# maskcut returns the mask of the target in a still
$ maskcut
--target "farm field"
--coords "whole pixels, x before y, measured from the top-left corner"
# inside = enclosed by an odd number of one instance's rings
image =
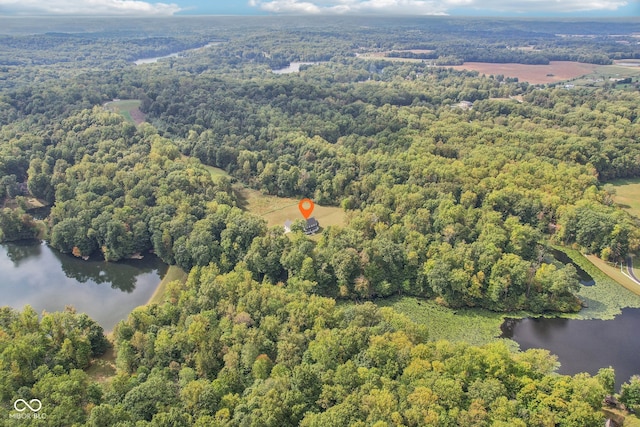
[[[569,61],[553,61],[546,65],[535,65],[511,63],[495,63],[467,62],[462,65],[449,67],[458,70],[472,70],[487,75],[496,75],[501,74],[507,77],[517,77],[519,81],[528,82],[532,84],[540,84],[553,83],[567,80],[592,73],[603,66],[592,64],[588,64]]]
[[[144,114],[139,109],[141,102],[140,100],[113,100],[115,101],[108,102],[104,104],[104,107],[114,112],[118,113],[122,115],[130,122],[136,125],[138,125],[143,122],[144,122],[145,118]]]

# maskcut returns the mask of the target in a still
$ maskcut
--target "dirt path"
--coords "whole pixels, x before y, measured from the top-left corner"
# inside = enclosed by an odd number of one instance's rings
[[[136,125],[137,126],[144,122],[145,120],[145,115],[137,108],[135,108],[129,111],[132,119]]]

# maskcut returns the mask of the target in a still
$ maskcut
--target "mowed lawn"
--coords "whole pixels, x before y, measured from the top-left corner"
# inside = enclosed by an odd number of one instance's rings
[[[294,221],[303,218],[298,207],[299,201],[298,199],[265,195],[256,190],[250,189],[240,185],[234,185],[234,189],[239,200],[241,207],[245,210],[254,214],[261,216],[266,219],[269,227],[276,226],[283,226],[286,220],[290,220]],[[330,226],[345,226],[345,212],[339,207],[320,206],[316,203],[312,216],[317,219],[320,225],[321,229]]]
[[[640,179],[621,179],[619,180],[615,180],[610,182],[616,190],[616,194],[614,198],[615,202],[631,214],[639,218],[640,218]]]

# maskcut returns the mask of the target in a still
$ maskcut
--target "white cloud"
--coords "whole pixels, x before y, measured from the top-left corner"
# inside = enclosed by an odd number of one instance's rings
[[[569,13],[589,11],[613,11],[628,5],[631,1],[621,0],[522,0],[518,1],[508,0],[250,0],[248,4],[268,12],[298,14],[334,14],[367,13],[407,15],[437,15],[446,14],[451,8],[462,8],[492,10],[498,12],[522,13],[533,12],[558,13]]]
[[[157,3],[152,3],[144,1],[134,0],[48,0],[44,1],[40,0],[0,0],[0,14],[37,14],[84,15],[122,15],[165,16],[174,14],[182,9],[177,4]]]
[[[294,13],[337,14],[360,13],[385,13],[421,15],[441,14],[446,11],[442,1],[436,0],[326,0],[322,1],[316,0],[311,1],[307,0],[251,0],[249,5],[256,6],[265,11],[279,13]]]

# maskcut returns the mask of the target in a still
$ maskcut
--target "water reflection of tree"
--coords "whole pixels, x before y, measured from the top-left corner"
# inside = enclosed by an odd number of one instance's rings
[[[19,267],[23,261],[33,257],[39,257],[42,251],[40,243],[34,240],[35,241],[29,241],[15,242],[3,245],[2,246],[6,251],[7,258],[13,263],[15,267]]]
[[[146,259],[129,262],[108,263],[108,262],[96,260],[83,260],[75,258],[72,256],[53,251],[55,255],[59,260],[63,271],[66,276],[81,283],[85,283],[91,281],[97,284],[102,284],[109,283],[113,289],[118,289],[124,292],[131,293],[135,288],[138,276],[160,269],[162,264],[156,259]]]
[[[541,339],[548,340],[552,335],[557,334],[560,329],[563,329],[569,326],[569,319],[565,318],[537,318],[529,319],[531,326],[531,330],[533,334]]]
[[[509,318],[505,318],[504,321],[501,326],[502,336],[502,337],[507,338],[512,338],[514,334],[515,329],[517,326],[522,320],[522,319]]]

